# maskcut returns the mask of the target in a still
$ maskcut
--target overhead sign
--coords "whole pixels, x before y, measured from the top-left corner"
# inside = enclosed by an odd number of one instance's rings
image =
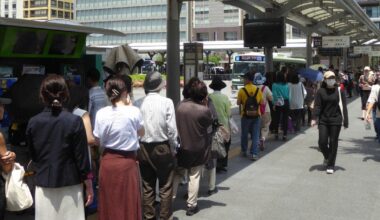
[[[325,48],[346,48],[350,47],[350,40],[349,36],[323,36],[322,39],[322,47]]]
[[[355,55],[356,54],[368,54],[372,52],[372,46],[355,46],[353,51]]]
[[[253,61],[264,62],[265,60],[265,56],[261,56],[247,55],[240,55],[242,56],[237,56],[235,57],[235,61]]]
[[[318,54],[322,56],[342,56],[343,54],[343,50],[340,48],[318,48]]]
[[[312,37],[313,48],[318,48],[322,47],[322,37]]]

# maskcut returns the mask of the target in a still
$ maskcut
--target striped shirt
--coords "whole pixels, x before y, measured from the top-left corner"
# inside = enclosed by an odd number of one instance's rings
[[[144,127],[145,131],[145,135],[139,140],[147,143],[168,141],[173,150],[178,146],[177,137],[177,130],[175,112],[174,105],[171,99],[162,96],[157,93],[149,93],[147,96],[136,101],[134,104],[136,107],[140,108],[143,118],[145,122]]]
[[[109,102],[107,97],[103,89],[99,86],[94,86],[96,87],[92,87],[89,91],[89,104],[88,108],[92,126],[94,129],[95,124],[95,120],[96,114],[98,111],[100,109],[109,105]]]

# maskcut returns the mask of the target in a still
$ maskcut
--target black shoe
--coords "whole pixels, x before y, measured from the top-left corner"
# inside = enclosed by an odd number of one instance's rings
[[[195,214],[199,211],[198,206],[194,206],[196,207],[188,207],[186,213],[187,216],[191,216]]]
[[[216,187],[212,190],[208,190],[208,195],[210,196],[217,193],[218,192],[218,188]]]
[[[217,167],[216,170],[216,172],[220,173],[223,172],[227,172],[227,168],[225,167]]]
[[[283,141],[287,141],[287,137],[285,136],[283,136],[282,139]]]

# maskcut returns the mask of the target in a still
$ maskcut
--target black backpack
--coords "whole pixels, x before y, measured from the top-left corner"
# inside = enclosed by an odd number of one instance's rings
[[[244,116],[248,117],[249,118],[256,118],[260,116],[260,106],[256,98],[259,91],[259,88],[257,88],[255,94],[252,96],[249,95],[247,90],[245,89],[247,88],[243,88],[243,89],[247,96],[247,99],[244,106]]]

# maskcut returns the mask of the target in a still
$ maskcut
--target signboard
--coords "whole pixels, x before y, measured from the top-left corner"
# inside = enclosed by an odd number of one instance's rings
[[[350,47],[350,40],[349,36],[323,36],[322,39],[322,47],[325,48],[345,48]]]
[[[372,51],[369,55],[373,56],[374,57],[380,57],[380,51]]]
[[[355,54],[370,54],[368,53],[372,52],[372,46],[356,46],[352,49],[354,49],[353,52]]]
[[[261,56],[247,55],[243,55],[241,56],[237,56],[235,57],[235,61],[252,61],[265,62],[265,56]]]
[[[184,59],[187,60],[195,60],[195,59],[199,60],[203,60],[203,44],[201,43],[184,43]]]
[[[183,47],[184,49],[184,58],[185,82],[186,83],[193,77],[197,77],[202,80],[203,80],[203,74],[202,72],[198,70],[201,69],[203,61],[203,44],[201,43],[184,43]]]
[[[342,56],[343,52],[342,48],[318,48],[318,54],[322,56]]]
[[[313,48],[321,48],[322,46],[322,37],[312,37]]]

